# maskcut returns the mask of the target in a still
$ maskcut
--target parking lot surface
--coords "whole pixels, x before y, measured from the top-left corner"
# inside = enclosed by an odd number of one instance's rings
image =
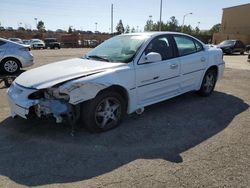
[[[0,90],[0,187],[28,187],[32,186],[51,187],[139,187],[149,188],[154,187],[234,187],[250,187],[250,112],[249,108],[250,102],[250,65],[247,61],[247,55],[234,55],[232,56],[224,56],[226,63],[226,68],[223,79],[218,82],[213,95],[206,98],[201,98],[192,92],[158,104],[147,107],[141,117],[134,114],[126,116],[121,126],[111,131],[99,134],[91,134],[83,128],[78,130],[74,137],[70,137],[70,127],[54,123],[50,121],[24,120],[20,118],[12,119],[9,115],[9,109],[6,96],[6,89],[1,83]],[[89,49],[63,49],[59,50],[32,50],[36,63],[33,68],[56,61],[81,56],[86,53]]]

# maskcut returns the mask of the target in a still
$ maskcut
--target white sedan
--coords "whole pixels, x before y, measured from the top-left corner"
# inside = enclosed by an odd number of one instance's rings
[[[35,117],[54,117],[58,123],[65,121],[73,124],[80,118],[83,124],[91,131],[97,132],[109,130],[117,126],[120,122],[125,114],[136,112],[141,114],[146,106],[168,99],[187,92],[195,90],[202,96],[209,96],[213,91],[217,80],[221,78],[223,74],[225,64],[223,60],[222,50],[216,48],[207,46],[197,39],[186,34],[169,32],[155,32],[153,33],[137,33],[120,35],[112,38],[106,41],[85,55],[84,57],[67,60],[47,65],[27,71],[19,76],[8,90],[8,96],[12,117],[19,116],[24,118]]]
[[[22,68],[28,67],[34,64],[33,59],[34,59],[33,56],[29,50],[29,46],[10,41],[2,38],[0,38],[0,71],[4,73],[5,74],[12,74],[16,73]]]

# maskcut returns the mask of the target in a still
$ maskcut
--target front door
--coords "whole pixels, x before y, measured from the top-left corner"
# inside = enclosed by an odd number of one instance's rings
[[[163,35],[165,36],[158,37],[152,40],[149,44],[145,50],[136,67],[136,75],[137,93],[137,97],[138,105],[142,106],[151,104],[171,97],[179,94],[180,90],[180,64],[179,59],[175,57],[172,44],[170,43],[167,35]],[[145,63],[145,56],[151,52],[155,52],[160,54],[162,58],[162,61],[156,62],[151,62]]]

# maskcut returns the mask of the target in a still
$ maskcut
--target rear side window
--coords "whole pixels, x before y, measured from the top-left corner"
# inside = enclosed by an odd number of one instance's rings
[[[203,46],[197,41],[196,41],[189,37],[183,36],[174,36],[174,39],[176,43],[178,50],[180,56],[183,56],[195,53],[203,50]]]
[[[0,40],[0,46],[4,45],[5,44],[7,43],[5,42]]]

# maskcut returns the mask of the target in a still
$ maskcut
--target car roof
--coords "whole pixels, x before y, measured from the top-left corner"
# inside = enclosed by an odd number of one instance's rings
[[[167,34],[178,34],[182,35],[191,36],[184,33],[177,32],[165,31],[155,31],[153,32],[142,32],[134,33],[122,34],[125,35],[143,35],[155,37],[156,36]]]
[[[20,46],[25,46],[23,44],[17,43],[10,40],[4,39],[5,38],[0,38],[0,40],[5,42],[8,43],[9,43]]]
[[[190,35],[183,33],[179,32],[163,31],[158,31],[156,32],[143,32],[135,33],[121,34],[124,35],[129,35],[127,36],[131,35],[130,36],[134,35],[145,36],[151,37],[151,38],[159,36],[166,34],[174,34],[178,35],[187,36],[199,41],[201,44],[206,45],[203,42],[196,38]]]

